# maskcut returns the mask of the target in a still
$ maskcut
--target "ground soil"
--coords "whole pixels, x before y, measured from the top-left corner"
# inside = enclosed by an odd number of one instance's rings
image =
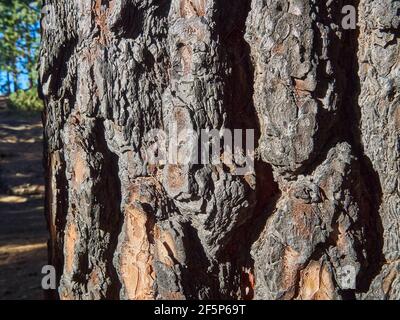
[[[42,128],[40,114],[28,114],[14,111],[7,108],[5,103],[0,102],[0,299],[43,299],[43,293],[41,286],[42,275],[41,270],[43,266],[47,264],[47,254],[46,243],[47,239],[46,224],[44,214],[42,148]]]

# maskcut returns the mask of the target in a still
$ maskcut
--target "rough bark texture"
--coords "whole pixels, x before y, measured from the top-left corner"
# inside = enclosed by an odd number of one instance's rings
[[[224,1],[210,0],[60,0],[43,2],[54,6],[57,27],[43,29],[40,68],[41,88],[46,103],[45,120],[47,179],[47,215],[50,234],[49,249],[50,262],[56,266],[59,278],[58,297],[65,299],[387,299],[400,299],[400,94],[399,1],[261,0]],[[150,165],[146,160],[145,134],[152,129],[167,129],[170,122],[176,122],[179,129],[254,129],[256,133],[256,160],[254,173],[239,177],[226,165]],[[347,3],[358,9],[358,30],[342,30],[342,10]],[[346,287],[344,268],[351,265],[356,273],[356,288]]]

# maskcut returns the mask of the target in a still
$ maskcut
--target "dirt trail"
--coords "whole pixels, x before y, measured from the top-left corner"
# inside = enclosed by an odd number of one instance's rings
[[[8,110],[0,100],[0,299],[43,299],[43,294],[41,287],[41,267],[47,263],[47,254],[46,243],[47,235],[44,215],[43,196],[42,137],[42,129],[40,116],[30,116]]]

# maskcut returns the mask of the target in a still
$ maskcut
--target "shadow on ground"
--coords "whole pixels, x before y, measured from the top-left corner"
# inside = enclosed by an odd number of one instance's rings
[[[3,103],[0,107],[0,299],[43,299],[43,293],[41,287],[41,269],[47,262],[47,255],[46,242],[47,236],[43,200],[44,188],[42,160],[42,127],[39,115],[29,115],[8,110]]]

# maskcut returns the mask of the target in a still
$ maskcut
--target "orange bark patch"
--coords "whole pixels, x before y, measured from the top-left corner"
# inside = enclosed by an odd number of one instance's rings
[[[156,255],[158,260],[164,264],[169,267],[173,267],[175,265],[175,261],[177,261],[177,251],[175,241],[172,235],[167,231],[161,230],[156,227],[155,236]]]
[[[179,165],[169,165],[167,169],[167,181],[169,186],[173,189],[178,190],[184,187],[185,183],[185,174],[182,169]]]
[[[205,11],[206,5],[207,0],[181,0],[180,3],[180,16],[184,18],[197,17],[203,16],[205,15]]]
[[[186,299],[184,295],[182,293],[178,292],[172,292],[168,293],[164,293],[163,295],[163,299],[168,300],[184,300]]]
[[[156,276],[153,266],[154,262],[158,261],[171,268],[179,262],[178,252],[176,244],[176,240],[173,233],[164,230],[155,224],[152,214],[152,209],[146,209],[157,205],[158,201],[161,201],[163,191],[161,185],[153,178],[138,178],[130,189],[129,204],[125,211],[124,236],[120,248],[120,275],[127,298],[132,300],[153,299],[155,294],[153,289]],[[171,292],[167,294],[163,293],[163,299],[182,299],[183,295],[178,292]],[[142,207],[145,203],[147,206]]]
[[[74,176],[73,180],[76,186],[80,186],[85,180],[87,175],[86,171],[86,164],[84,160],[80,154],[78,153],[76,156],[74,163],[74,167],[73,170]]]
[[[285,47],[284,45],[280,43],[281,44],[278,44],[272,48],[272,52],[276,54],[281,55],[285,52]]]
[[[307,221],[309,221],[314,214],[313,210],[312,205],[304,203],[301,201],[295,201],[292,208],[293,220],[294,225],[297,232],[297,236],[299,236],[303,238],[307,238],[311,237],[312,233],[311,227],[308,225]]]
[[[74,261],[75,253],[75,245],[77,241],[78,235],[76,223],[73,221],[69,221],[67,224],[65,234],[65,272],[68,274],[72,274],[73,270]]]
[[[305,300],[332,300],[334,295],[334,285],[332,280],[332,276],[325,264],[318,261],[311,261],[307,267],[301,272],[300,289],[298,299]]]
[[[394,113],[394,123],[395,129],[396,131],[400,131],[400,107],[397,107]]]
[[[252,300],[254,296],[255,280],[255,279],[254,275],[251,269],[244,268],[241,275],[241,294],[243,299],[246,300]]]
[[[287,291],[283,298],[284,299],[292,299],[295,294],[295,286],[297,282],[297,277],[298,269],[300,268],[300,264],[298,263],[298,259],[300,254],[292,248],[288,246],[284,249],[283,264],[283,273],[282,282],[283,280],[282,287]]]
[[[49,168],[50,172],[49,177],[50,175],[50,188],[47,189],[48,194],[48,198],[49,216],[48,215],[49,226],[51,245],[51,257],[54,258],[56,254],[55,250],[57,241],[57,235],[56,218],[58,202],[57,193],[55,190],[57,190],[57,181],[56,172],[53,170],[60,167],[60,161],[61,163],[59,151],[50,154],[50,164]]]
[[[337,231],[334,230],[334,234],[333,232],[332,237],[336,237],[336,243],[337,249],[341,252],[345,253],[349,245],[350,245],[347,240],[345,228],[339,223],[337,229]]]
[[[307,82],[303,80],[299,79],[294,79],[294,84],[296,95],[299,97],[310,96],[310,92],[311,90],[308,86]]]
[[[72,292],[71,291],[67,291],[65,288],[64,291],[60,293],[60,300],[68,301],[72,301],[76,299],[75,298]]]
[[[92,299],[98,300],[102,298],[100,294],[99,289],[101,290],[101,281],[102,275],[100,270],[97,266],[90,273],[89,275],[89,279],[87,284],[88,290],[92,295]]]
[[[133,205],[126,210],[125,227],[125,239],[122,245],[120,263],[120,273],[127,297],[132,300],[148,300],[154,298],[153,285],[155,278],[152,263],[153,263],[152,246],[150,239],[153,238],[151,234],[153,225],[147,214]]]
[[[392,287],[392,285],[398,274],[398,273],[396,270],[396,268],[393,268],[388,275],[383,281],[382,285],[382,289],[385,294],[389,294],[390,291]]]
[[[190,124],[191,120],[189,112],[186,108],[180,107],[175,107],[173,113],[174,111],[174,118],[177,128],[178,133],[187,128]]]
[[[184,76],[186,76],[191,73],[192,55],[192,49],[188,46],[184,45],[186,46],[182,46],[179,50],[180,55],[182,59],[183,68],[183,72]]]
[[[102,45],[106,45],[108,41],[110,31],[109,30],[107,22],[108,16],[108,10],[103,8],[102,4],[102,0],[96,0],[94,7],[95,19],[97,25],[100,31],[100,42]]]
[[[130,189],[130,196],[129,200],[131,204],[136,202],[143,203],[151,203],[154,199],[154,193],[158,194],[162,194],[162,189],[160,185],[157,180],[152,177],[138,178],[135,182]]]

